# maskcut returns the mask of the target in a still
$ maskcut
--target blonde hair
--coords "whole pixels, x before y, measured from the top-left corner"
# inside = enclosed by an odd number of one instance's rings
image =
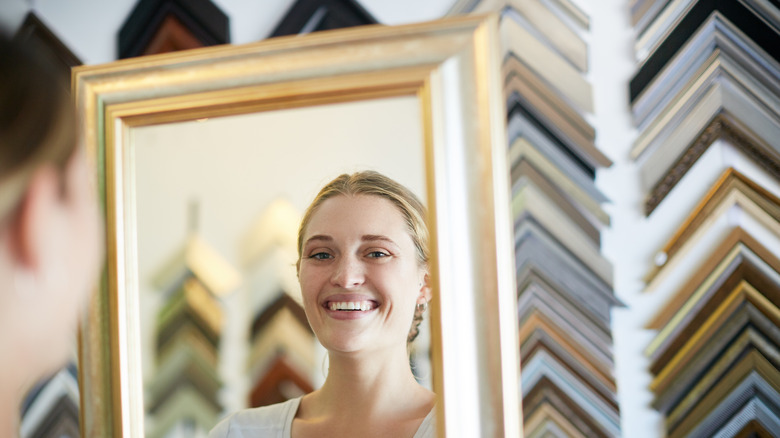
[[[404,218],[407,226],[407,230],[414,244],[418,262],[422,265],[427,265],[429,258],[429,235],[426,221],[426,210],[419,198],[407,188],[389,177],[375,171],[363,171],[350,174],[341,174],[323,187],[316,196],[305,212],[298,231],[298,267],[302,256],[304,234],[313,214],[327,200],[336,196],[346,196],[367,195],[378,196],[388,200],[396,206]],[[408,343],[412,342],[419,333],[419,326],[423,318],[424,308],[418,306],[415,310],[412,326],[407,338]]]
[[[61,193],[65,193],[64,167],[76,148],[77,140],[76,118],[67,89],[65,78],[45,59],[39,56],[32,46],[16,41],[10,41],[0,34],[0,123],[0,222],[13,213],[22,199],[33,171],[42,164],[51,164],[61,172]]]

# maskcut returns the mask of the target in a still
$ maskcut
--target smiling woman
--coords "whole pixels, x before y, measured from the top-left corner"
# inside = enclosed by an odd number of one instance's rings
[[[433,437],[436,431],[433,413],[435,394],[418,384],[411,371],[407,354],[407,339],[418,323],[414,317],[431,299],[427,261],[427,229],[422,219],[425,215],[422,205],[410,191],[391,179],[375,172],[360,172],[350,175],[341,175],[323,188],[305,214],[299,233],[299,253],[298,272],[306,315],[318,339],[328,351],[330,360],[328,375],[321,389],[282,404],[242,411],[227,418],[212,431],[211,437],[237,437],[254,435],[291,437],[344,436]]]

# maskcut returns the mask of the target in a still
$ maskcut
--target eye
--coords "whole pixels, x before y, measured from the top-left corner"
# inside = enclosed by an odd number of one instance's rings
[[[328,253],[324,252],[318,252],[309,256],[310,259],[321,260],[332,258],[332,255]]]
[[[378,251],[372,251],[367,254],[368,257],[373,258],[378,258],[389,257],[387,256],[391,255],[386,252],[376,250]]]

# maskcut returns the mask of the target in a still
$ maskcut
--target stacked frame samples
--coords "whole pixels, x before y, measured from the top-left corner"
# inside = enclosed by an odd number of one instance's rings
[[[49,378],[43,380],[30,390],[26,396],[21,411],[21,421],[19,429],[19,436],[26,438],[63,437],[76,437],[80,435],[79,422],[79,390],[77,376],[77,370],[75,362],[71,362]]]
[[[610,316],[612,307],[621,304],[614,295],[612,265],[601,253],[601,234],[611,221],[601,206],[608,200],[595,186],[596,171],[611,165],[611,161],[595,146],[596,131],[588,120],[594,109],[592,88],[586,77],[589,69],[587,39],[590,23],[588,16],[570,1],[526,0],[485,1],[457,3],[451,13],[499,13],[503,55],[502,75],[507,109],[508,149],[511,174],[521,358],[521,385],[525,436],[615,437],[621,435]]]
[[[205,241],[193,232],[179,252],[172,257],[159,272],[156,283],[160,304],[154,324],[154,367],[144,371],[147,436],[154,437],[200,436],[206,433],[216,424],[223,409],[219,396],[222,386],[219,370],[224,315],[219,298],[236,290],[241,280],[240,274]]]
[[[780,339],[780,160],[780,12],[777,2],[750,0],[732,1],[698,0],[654,1],[638,0],[632,3],[632,22],[635,27],[637,68],[630,82],[631,109],[638,135],[631,154],[639,169],[648,224],[659,244],[653,269],[647,274],[645,293],[661,296],[664,303],[646,326],[655,334],[645,351],[649,359],[654,408],[663,415],[666,437],[775,436],[780,430],[780,351],[777,346]]]

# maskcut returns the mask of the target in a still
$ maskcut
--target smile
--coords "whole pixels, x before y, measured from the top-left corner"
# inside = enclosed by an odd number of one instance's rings
[[[376,302],[365,300],[367,301],[354,301],[332,302],[328,303],[328,308],[333,311],[368,311],[372,310],[376,308]]]

